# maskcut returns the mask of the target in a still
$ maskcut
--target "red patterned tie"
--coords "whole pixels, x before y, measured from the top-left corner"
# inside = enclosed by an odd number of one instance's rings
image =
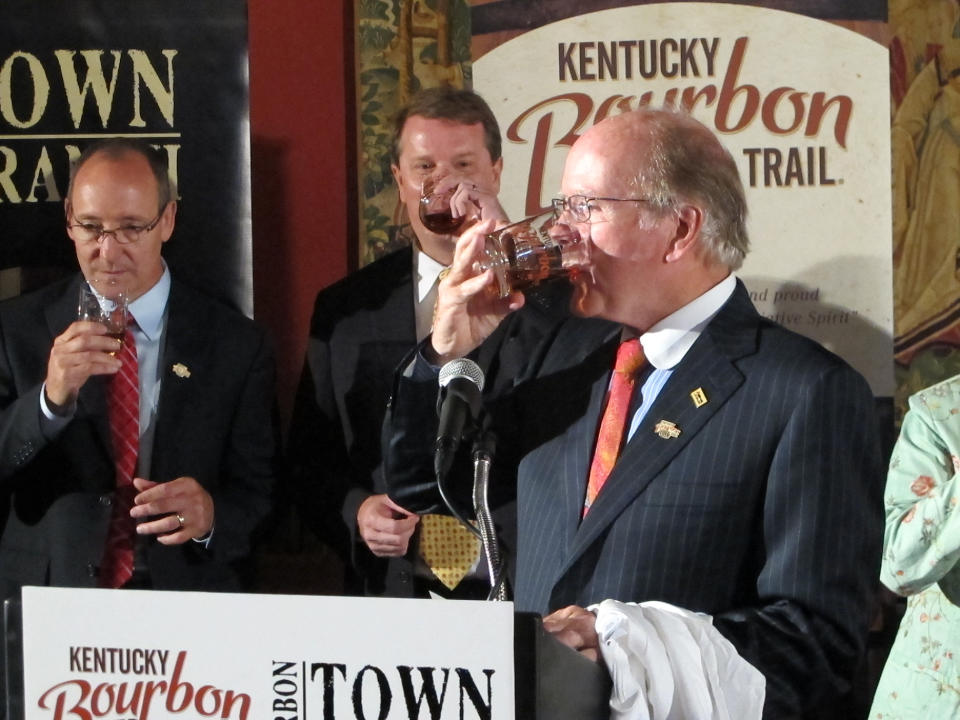
[[[137,461],[139,442],[139,397],[138,364],[135,340],[128,326],[119,353],[121,368],[108,383],[107,400],[109,422],[116,472],[116,492],[106,544],[99,574],[100,587],[118,588],[125,584],[132,576],[134,555],[135,523],[129,514],[136,491],[132,483]]]
[[[590,470],[583,512],[584,517],[596,498],[613,467],[618,457],[622,446],[629,406],[639,370],[645,362],[643,350],[638,337],[621,343],[618,349],[606,406],[601,421],[595,451]]]

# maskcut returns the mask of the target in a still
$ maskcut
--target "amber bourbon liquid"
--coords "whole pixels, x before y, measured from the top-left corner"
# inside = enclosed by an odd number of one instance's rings
[[[125,332],[121,331],[119,332],[107,332],[106,336],[114,339],[118,341],[118,345],[117,350],[108,352],[108,354],[115,357],[119,351],[120,347],[123,343]]]
[[[466,215],[454,217],[449,210],[442,212],[434,212],[426,213],[421,207],[420,218],[425,228],[434,233],[444,235],[452,234],[459,230],[466,219]]]
[[[557,246],[539,246],[525,249],[510,266],[505,273],[509,285],[512,291],[523,290],[553,277],[564,276],[568,273],[563,269],[561,249]]]
[[[560,244],[546,244],[538,237],[525,238],[523,233],[516,235],[510,232],[503,232],[500,237],[501,248],[507,259],[507,265],[504,271],[506,281],[512,291],[523,290],[544,281],[556,278],[568,278],[574,272],[574,268],[564,266],[563,252]],[[567,237],[557,238],[562,242],[571,240]]]

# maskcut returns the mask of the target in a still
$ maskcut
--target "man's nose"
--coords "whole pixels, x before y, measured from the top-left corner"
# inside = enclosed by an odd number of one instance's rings
[[[117,240],[115,234],[111,232],[107,232],[102,235],[99,241],[100,256],[109,262],[113,262],[119,258],[123,251],[121,244]]]

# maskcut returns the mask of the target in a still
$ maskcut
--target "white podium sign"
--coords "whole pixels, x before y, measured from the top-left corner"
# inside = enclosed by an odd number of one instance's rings
[[[143,591],[88,590],[27,587],[22,592],[25,718],[48,720],[147,720],[217,718],[225,720],[385,720],[421,718],[513,719],[514,715],[513,604],[501,603]]]

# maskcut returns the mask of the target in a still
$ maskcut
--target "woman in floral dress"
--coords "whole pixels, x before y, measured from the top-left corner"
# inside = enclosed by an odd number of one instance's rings
[[[908,604],[878,686],[870,716],[871,720],[938,720],[942,718],[960,718],[960,546],[960,513],[956,512],[960,497],[960,375],[912,395],[898,441],[893,450],[885,493],[886,521],[881,581],[894,592],[908,597]]]

